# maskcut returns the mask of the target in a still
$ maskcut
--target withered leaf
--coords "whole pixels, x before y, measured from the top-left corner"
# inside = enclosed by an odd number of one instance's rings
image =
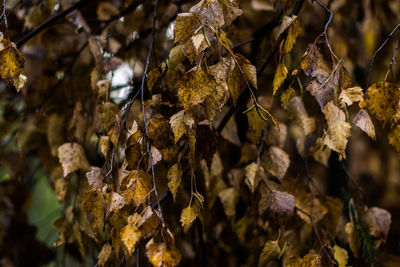
[[[285,54],[289,53],[292,49],[299,35],[302,34],[302,30],[301,25],[298,19],[295,19],[291,25],[288,31],[288,34],[285,41],[283,49],[283,54]]]
[[[369,115],[367,111],[363,109],[360,109],[356,115],[353,121],[353,123],[363,131],[371,138],[375,140],[376,140],[375,128]]]
[[[89,162],[87,161],[85,153],[82,147],[77,143],[65,143],[58,148],[58,157],[64,171],[64,177],[71,173],[76,171],[79,170],[87,170],[91,167],[90,166]]]
[[[384,241],[386,241],[390,227],[391,221],[391,215],[387,210],[377,207],[371,207],[371,209],[370,207],[365,215],[364,213],[363,220],[364,222],[368,228],[371,235]]]
[[[105,243],[102,248],[102,249],[99,254],[98,259],[98,264],[100,267],[104,267],[107,261],[108,262],[110,260],[112,253],[112,248],[110,244],[109,243]]]
[[[164,234],[165,238],[165,242],[157,242],[153,237],[146,245],[146,255],[150,262],[154,267],[159,267],[164,266],[173,267],[177,266],[180,262],[182,257],[180,253],[175,246],[175,242],[172,234],[169,230]]]
[[[175,139],[175,143],[177,143],[184,134],[187,133],[187,127],[190,128],[194,125],[194,121],[191,116],[187,114],[184,110],[181,111],[171,116],[169,123],[170,123]]]
[[[397,85],[387,82],[377,82],[369,87],[363,101],[359,103],[360,108],[368,110],[384,127],[392,118],[398,109],[398,105],[400,98],[400,91]]]
[[[180,166],[180,164],[176,163],[169,169],[167,174],[168,182],[168,187],[171,192],[175,201],[176,198],[176,195],[179,187],[181,183],[182,177],[182,170]]]
[[[348,106],[352,105],[355,102],[363,101],[363,90],[361,87],[357,86],[355,87],[353,87],[342,90],[342,91],[339,96],[339,100],[342,105],[344,105],[344,104]]]
[[[284,192],[276,191],[272,191],[274,192],[269,193],[267,197],[267,209],[270,213],[275,214],[277,214],[281,216],[287,215],[291,215],[294,211],[295,205],[295,200],[294,196],[288,193]]]
[[[339,266],[340,267],[345,267],[347,266],[348,258],[348,254],[346,250],[337,245],[335,245],[334,248],[334,257],[337,262]]]
[[[3,37],[3,33],[0,31],[0,76],[7,84],[12,85],[19,91],[24,85],[26,81],[26,77],[23,75],[23,71],[25,59],[21,52],[17,49],[14,43],[12,43],[7,39]]]
[[[239,199],[239,195],[235,188],[231,187],[225,189],[218,194],[224,208],[225,213],[227,217],[231,217],[235,216],[236,212],[236,205]]]
[[[122,229],[121,236],[121,240],[127,250],[129,256],[133,254],[135,250],[137,242],[142,238],[142,235],[138,228],[135,224],[131,223],[129,223]]]
[[[98,167],[92,166],[90,171],[86,173],[86,175],[88,182],[92,189],[101,189],[102,187],[103,182],[103,178],[101,174],[101,169]]]
[[[260,180],[258,173],[259,165],[255,162],[253,162],[251,163],[245,167],[246,175],[246,179],[245,181],[252,193],[254,193]]]
[[[246,114],[247,116],[249,127],[248,132],[248,136],[250,140],[254,143],[259,143],[264,128],[266,124],[266,122],[260,115],[257,111],[257,108],[253,108]],[[259,110],[259,111],[264,117],[263,111]]]
[[[89,222],[93,230],[97,233],[104,219],[105,210],[104,209],[104,204],[101,192],[97,189],[91,189],[84,194],[82,198],[82,207],[84,211],[85,211]]]
[[[210,95],[214,91],[216,84],[215,79],[210,75],[204,71],[200,67],[196,67],[189,71],[179,80],[178,85],[178,97],[184,108],[188,113],[192,107],[203,102],[209,94]]]
[[[180,13],[177,15],[176,22],[174,28],[174,43],[176,43],[187,38],[192,35],[193,30],[198,24],[195,14],[191,13]]]
[[[280,86],[282,85],[287,76],[288,72],[288,71],[284,63],[282,62],[280,63],[279,63],[276,69],[276,70],[273,82],[273,94],[275,95]]]
[[[261,163],[265,170],[270,174],[278,178],[279,179],[283,179],[290,164],[290,157],[285,151],[278,147],[274,146],[273,146],[269,148],[269,150],[263,155],[262,159],[262,163]]]
[[[270,240],[266,242],[260,255],[259,261],[258,265],[259,267],[266,266],[267,263],[277,258],[279,255],[281,251],[280,246],[279,248],[278,240],[272,241],[274,240]]]
[[[123,180],[121,183],[121,189],[123,190],[122,195],[126,203],[128,204],[132,202],[137,206],[145,200],[145,198],[149,196],[149,194],[153,187],[152,184],[152,179],[150,175],[142,171],[132,170]]]
[[[220,28],[225,25],[223,10],[221,5],[218,0],[209,0],[207,1],[201,1],[196,5],[192,7],[191,12],[196,12],[199,20],[201,24],[205,25],[209,25],[214,31],[216,31]]]
[[[186,233],[195,220],[196,218],[200,218],[200,220],[202,220],[201,209],[199,202],[197,200],[193,200],[191,205],[190,205],[184,209],[183,209],[181,214],[180,221]]]

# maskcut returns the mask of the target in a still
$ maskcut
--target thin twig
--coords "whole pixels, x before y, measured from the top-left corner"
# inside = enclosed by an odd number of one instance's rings
[[[314,219],[312,215],[298,207],[299,206],[295,206],[295,209],[307,216],[310,220],[313,228],[313,230],[317,238],[319,243],[320,243],[321,248],[324,252],[333,266],[333,261],[330,255],[326,249],[324,244],[323,243],[318,231],[317,227],[316,227]]]
[[[324,36],[325,38],[326,43],[332,55],[336,57],[335,54],[334,54],[329,41],[328,39],[327,32],[328,27],[332,20],[333,14],[333,12],[319,0],[312,0],[313,3],[314,1],[321,7],[329,14],[329,17],[326,23],[325,22],[324,30],[317,38],[316,40],[318,40],[319,37]]]
[[[381,46],[375,51],[374,56],[370,64],[368,72],[367,81],[367,89],[369,86],[369,80],[373,65],[378,54],[379,53],[381,52],[383,48],[387,43],[400,26],[400,24],[398,24],[392,31],[381,45]]]
[[[155,41],[155,32],[157,16],[157,12],[159,3],[159,0],[157,0],[154,10],[153,16],[152,37],[148,54],[147,56],[145,69],[142,78],[141,86],[140,90],[141,94],[141,99],[143,118],[145,132],[146,140],[146,152],[148,156],[150,161],[152,177],[153,181],[154,192],[156,197],[156,201],[159,202],[159,198],[156,186],[155,175],[154,165],[152,157],[150,150],[149,135],[148,136],[147,122],[144,99],[144,91],[145,83],[147,76],[151,56]],[[165,223],[163,218],[162,211],[160,205],[158,205],[158,215],[160,218],[164,227]]]
[[[77,2],[68,8],[56,15],[50,18],[44,22],[36,28],[17,41],[16,44],[17,47],[21,47],[23,45],[28,41],[37,35],[45,29],[54,24],[58,20],[63,18],[75,10],[83,7],[87,5],[90,1],[88,0],[82,0]]]

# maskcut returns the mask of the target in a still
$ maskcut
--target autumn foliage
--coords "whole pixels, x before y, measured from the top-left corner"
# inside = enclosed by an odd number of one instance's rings
[[[399,163],[400,141],[400,95],[397,60],[399,1],[254,0],[150,1],[137,0],[63,1],[9,0],[2,4],[0,42],[0,139],[0,263],[5,266],[40,266],[44,264],[82,266],[307,266],[399,266],[400,210],[400,172]],[[42,228],[45,224],[30,219],[41,208],[32,204],[40,192],[38,179],[48,182],[56,195],[63,214],[51,225],[58,238],[50,245],[36,235],[35,227]]]

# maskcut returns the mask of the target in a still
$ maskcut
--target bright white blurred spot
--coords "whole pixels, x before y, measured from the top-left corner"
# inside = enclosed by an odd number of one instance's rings
[[[132,89],[131,85],[129,85],[130,82],[133,78],[133,70],[127,63],[123,63],[116,69],[112,72],[111,71],[106,75],[106,79],[110,80],[111,82],[111,87],[114,88],[118,88],[116,89],[111,91],[110,96],[110,98],[118,104],[122,102],[122,101],[126,99]]]
[[[166,30],[166,38],[169,40],[173,40],[174,38],[174,28],[176,21],[174,21],[169,24],[167,29]]]
[[[118,20],[121,22],[124,22],[125,21],[124,17],[122,17]]]

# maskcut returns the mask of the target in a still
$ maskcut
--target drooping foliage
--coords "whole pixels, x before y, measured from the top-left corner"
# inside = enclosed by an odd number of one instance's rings
[[[396,20],[399,16],[398,1],[251,0],[151,1],[136,0],[74,1],[9,0],[2,5],[0,41],[1,180],[0,187],[0,262],[6,266],[38,266],[45,263],[96,266],[222,266],[394,266],[398,263],[399,213],[400,91],[398,85]],[[34,226],[27,215],[39,212],[31,207],[38,178],[48,181],[62,207],[62,215],[52,223],[58,237],[51,248],[35,238]]]

